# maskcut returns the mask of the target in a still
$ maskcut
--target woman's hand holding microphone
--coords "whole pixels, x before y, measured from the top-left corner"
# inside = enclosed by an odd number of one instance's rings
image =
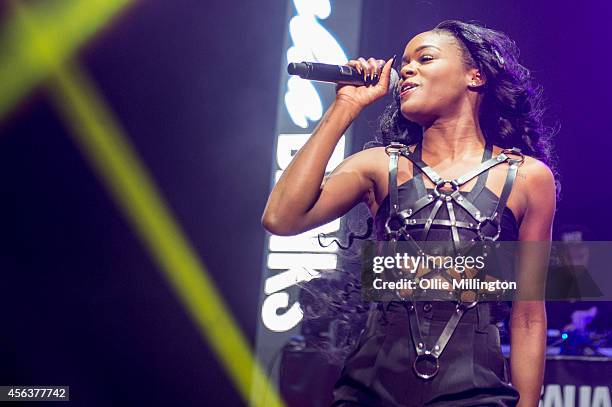
[[[346,64],[364,75],[364,79],[369,85],[356,86],[354,85],[337,85],[336,90],[336,103],[342,103],[347,104],[358,113],[364,108],[382,97],[390,90],[392,66],[395,60],[395,56],[387,61],[371,58],[367,60],[361,57],[356,60],[351,60]]]

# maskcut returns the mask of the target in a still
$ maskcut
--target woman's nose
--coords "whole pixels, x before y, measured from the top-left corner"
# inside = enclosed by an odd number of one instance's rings
[[[400,75],[404,78],[412,76],[415,74],[414,68],[410,65],[409,66],[408,64],[403,67],[402,67],[400,71]]]

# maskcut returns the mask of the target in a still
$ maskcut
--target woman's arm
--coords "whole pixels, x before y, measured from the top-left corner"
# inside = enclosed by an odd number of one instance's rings
[[[371,59],[367,62],[361,58],[360,61],[350,61],[349,65],[363,69],[364,73],[369,72],[380,74],[382,79],[375,85],[367,86],[342,86],[338,88],[336,99],[327,111],[304,146],[298,151],[272,190],[262,217],[262,223],[265,229],[277,235],[295,235],[326,223],[343,215],[362,200],[367,191],[373,188],[373,157],[381,152],[367,150],[355,154],[344,160],[329,176],[324,179],[325,169],[337,143],[348,127],[365,106],[385,95],[388,89],[392,60],[384,61]]]
[[[541,390],[543,383],[546,347],[546,315],[543,301],[518,301],[513,304],[511,319],[511,346],[510,359],[512,376],[511,380],[513,385],[520,393],[519,407],[534,407],[538,406]]]
[[[366,191],[372,187],[372,182],[367,175],[366,161],[362,159],[358,153],[347,158],[324,180],[325,169],[337,143],[354,118],[359,114],[359,109],[341,101],[335,101],[327,111],[304,146],[298,151],[272,190],[262,217],[262,225],[270,232],[279,235],[294,235],[332,220],[342,215],[358,202]]]
[[[526,293],[513,303],[510,321],[511,337],[511,347],[510,358],[512,383],[520,393],[519,407],[538,407],[543,381],[546,349],[546,333],[547,327],[544,296],[545,270],[548,264],[549,246],[552,234],[552,226],[556,204],[556,190],[554,177],[549,168],[535,160],[531,160],[530,168],[525,168],[526,180],[524,185],[526,193],[526,208],[519,232],[519,241],[540,242],[521,245],[520,272],[530,274],[518,279],[519,290],[522,282]]]

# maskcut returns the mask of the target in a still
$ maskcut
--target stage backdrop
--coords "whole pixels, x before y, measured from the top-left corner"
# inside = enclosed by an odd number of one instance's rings
[[[271,186],[276,182],[295,154],[305,143],[322,115],[334,98],[336,86],[307,81],[287,73],[287,63],[307,61],[343,65],[358,52],[359,29],[361,18],[361,1],[351,0],[321,1],[295,0],[288,2],[284,51],[279,66],[281,78],[278,101],[275,145],[271,171]],[[268,235],[264,249],[259,322],[256,343],[256,350],[258,358],[271,377],[277,377],[279,354],[286,343],[294,336],[300,334],[300,323],[303,317],[298,298],[300,289],[295,284],[318,277],[321,272],[335,269],[337,264],[336,246],[322,247],[317,242],[317,233],[332,233],[340,229],[340,219],[297,236],[285,237]],[[344,159],[350,147],[352,129],[349,128],[338,144],[326,169],[329,173]],[[260,398],[262,394],[253,394],[254,402]]]

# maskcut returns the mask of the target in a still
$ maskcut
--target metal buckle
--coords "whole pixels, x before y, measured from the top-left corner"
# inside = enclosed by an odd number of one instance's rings
[[[478,304],[479,301],[477,300],[473,301],[468,303],[468,302],[461,301],[457,303],[457,310],[462,309],[463,313],[464,312],[474,307]]]
[[[385,151],[387,155],[390,155],[390,150],[394,150],[398,152],[407,149],[407,146],[401,143],[397,142],[392,142],[387,146],[385,147]]]
[[[417,355],[413,363],[413,369],[416,375],[424,380],[428,380],[434,377],[438,372],[440,367],[438,357],[432,354],[430,350],[425,350],[424,353]],[[433,371],[429,372],[424,370],[423,368],[419,368],[418,366],[427,366],[424,364],[428,361],[431,362],[435,362],[435,366]]]

